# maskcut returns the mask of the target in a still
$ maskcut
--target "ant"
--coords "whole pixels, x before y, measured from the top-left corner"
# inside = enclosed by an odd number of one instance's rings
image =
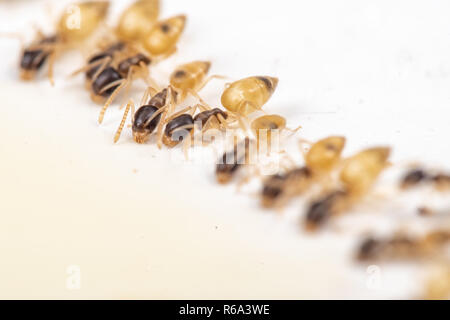
[[[263,207],[268,208],[279,207],[284,204],[290,199],[301,194],[315,182],[328,175],[338,165],[341,160],[341,155],[346,143],[346,138],[339,136],[332,136],[320,140],[313,144],[308,152],[304,154],[305,164],[303,167],[296,167],[287,171],[282,174],[276,174],[271,176],[263,182],[263,188],[261,194],[261,203]]]
[[[36,74],[44,65],[47,60],[49,60],[48,77],[52,85],[54,84],[53,75],[53,66],[57,55],[66,48],[77,45],[88,38],[97,28],[107,15],[109,5],[109,1],[90,1],[74,4],[68,7],[60,18],[56,28],[56,33],[51,36],[45,36],[39,31],[36,39],[28,46],[22,48],[20,63],[20,78],[27,81],[35,78]],[[73,25],[73,15],[76,14],[79,20],[79,25]]]
[[[170,77],[170,85],[165,90],[170,92],[171,102],[160,108],[158,114],[160,116],[161,128],[166,125],[165,131],[158,135],[157,143],[159,148],[164,144],[169,147],[173,147],[183,140],[185,136],[179,136],[179,132],[183,129],[183,134],[186,130],[190,133],[193,129],[195,120],[206,124],[211,122],[216,119],[222,124],[227,123],[228,114],[220,109],[211,109],[207,106],[201,105],[197,105],[194,107],[189,107],[175,113],[175,107],[185,99],[189,94],[203,101],[196,93],[203,88],[210,80],[220,76],[212,76],[205,78],[210,68],[210,62],[202,61],[194,61],[177,67]],[[203,111],[194,118],[193,116],[198,108]],[[127,116],[128,111],[124,114],[122,122],[124,122]],[[175,131],[179,131],[176,135],[179,139],[173,139]],[[116,136],[116,139],[120,138],[121,128]],[[148,93],[157,89],[149,87]]]
[[[232,150],[225,152],[219,160],[216,166],[216,175],[217,181],[221,184],[225,184],[232,180],[232,179],[241,168],[246,165],[250,163],[251,151],[251,146],[254,145],[255,141],[250,139],[251,138],[246,137],[243,141],[235,142]]]
[[[121,90],[128,87],[134,79],[139,78],[145,79],[147,84],[157,89],[160,87],[153,81],[149,75],[148,67],[156,57],[163,59],[173,54],[176,49],[176,43],[184,29],[186,18],[183,14],[178,16],[161,21],[154,25],[150,32],[140,39],[143,49],[151,55],[142,53],[131,45],[127,46],[128,49],[122,54],[118,54],[118,58],[114,59],[110,57],[106,57],[102,65],[104,68],[97,71],[97,78],[92,81],[92,89],[94,101],[101,101],[107,99],[99,115],[98,122],[102,123],[106,110]]]
[[[362,241],[357,251],[356,258],[360,261],[373,261],[397,259],[418,259],[427,258],[436,253],[450,242],[450,232],[447,228],[440,230],[435,230],[428,233],[423,236],[417,236],[415,237],[402,234],[397,234],[391,237],[384,239],[377,239],[373,237],[368,237]]]
[[[314,201],[309,206],[305,218],[305,225],[307,230],[312,231],[325,223],[332,217],[350,208],[362,198],[367,193],[383,170],[388,166],[388,160],[390,153],[390,148],[386,147],[377,147],[364,150],[345,160],[339,176],[339,180],[341,187],[326,193],[325,195]]]
[[[407,172],[402,178],[400,184],[401,189],[405,190],[413,188],[423,184],[430,184],[436,189],[441,191],[450,190],[450,174],[442,173],[433,173],[421,168],[416,168]]]

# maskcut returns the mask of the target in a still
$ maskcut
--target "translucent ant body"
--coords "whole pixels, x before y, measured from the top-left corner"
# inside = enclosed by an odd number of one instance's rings
[[[221,97],[221,101],[224,108],[233,113],[243,116],[247,116],[252,113],[260,110],[267,102],[273,94],[277,87],[278,83],[278,79],[273,77],[261,76],[257,76],[255,77],[250,77],[236,81],[228,85]]]
[[[48,77],[53,85],[53,64],[56,57],[63,49],[74,46],[87,39],[97,28],[106,16],[109,6],[109,2],[105,1],[89,1],[75,4],[66,9],[63,15],[61,16],[57,25],[55,35],[49,36],[45,36],[39,32],[37,39],[30,45],[22,50],[20,65],[21,72],[20,76],[22,80],[30,80],[34,79],[36,74],[44,65],[47,60],[49,60],[49,66]],[[77,15],[77,23],[74,25],[73,14]]]
[[[290,199],[303,193],[314,183],[321,180],[324,176],[328,176],[331,172],[340,162],[342,152],[345,146],[346,138],[338,136],[333,136],[321,140],[313,144],[308,152],[304,155],[305,161],[305,166],[301,167],[297,167],[289,170],[283,174],[277,174],[270,177],[263,183],[263,187],[261,195],[261,203],[263,207],[270,208],[283,205]]]
[[[137,0],[131,5],[121,14],[116,31],[117,37],[123,41],[137,41],[150,33],[158,18],[160,10],[160,0]]]
[[[331,217],[347,210],[360,200],[367,193],[383,170],[387,167],[390,153],[390,148],[384,147],[377,147],[364,150],[350,158],[345,160],[343,168],[340,172],[339,181],[342,186],[328,193],[310,204],[305,217],[305,225],[308,230],[314,230],[328,221]]]

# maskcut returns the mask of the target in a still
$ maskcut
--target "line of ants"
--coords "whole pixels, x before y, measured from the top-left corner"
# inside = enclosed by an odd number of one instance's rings
[[[71,76],[84,74],[86,87],[89,91],[93,101],[103,105],[97,121],[102,124],[107,110],[121,92],[126,91],[126,96],[134,80],[142,79],[148,85],[137,107],[133,100],[126,97],[124,113],[114,137],[114,143],[119,140],[131,110],[131,128],[134,142],[141,144],[146,142],[155,134],[157,146],[172,148],[183,142],[185,154],[190,145],[196,131],[196,123],[201,123],[200,131],[212,129],[218,130],[237,129],[244,133],[244,137],[222,155],[216,166],[216,178],[219,183],[226,184],[232,181],[242,170],[253,168],[258,175],[258,167],[251,165],[252,150],[259,150],[263,142],[271,142],[273,131],[296,133],[301,127],[291,129],[287,127],[285,118],[279,115],[266,113],[263,108],[277,89],[278,79],[271,76],[252,76],[227,84],[221,96],[222,108],[212,107],[202,99],[199,93],[212,79],[225,79],[219,75],[208,75],[212,64],[208,61],[194,61],[179,66],[171,73],[168,87],[161,88],[151,75],[151,68],[175,53],[187,20],[185,15],[179,15],[159,21],[159,0],[137,0],[124,11],[117,26],[97,43],[97,49],[90,53],[84,66],[73,72]],[[304,195],[315,186],[321,186],[321,193],[310,201],[300,223],[305,230],[312,232],[324,227],[333,219],[349,211],[367,197],[382,172],[391,165],[389,161],[391,149],[385,146],[367,148],[347,158],[341,157],[347,140],[341,136],[331,136],[313,143],[300,139],[300,146],[305,164],[297,165],[286,155],[282,155],[291,163],[280,172],[264,178],[259,196],[262,207],[276,209],[282,208],[293,199]],[[48,78],[53,83],[53,65],[58,56],[68,48],[78,46],[92,36],[107,17],[109,1],[89,1],[76,4],[83,23],[79,28],[68,28],[68,20],[72,17],[66,12],[61,16],[54,35],[45,35],[40,32],[30,46],[23,46],[20,64],[20,75],[23,80],[32,80],[48,61]],[[450,241],[450,230],[435,230],[422,238],[409,238],[399,234],[386,239],[365,238],[358,249],[357,259],[361,261],[401,258],[415,258],[428,256],[438,251]],[[428,185],[441,191],[450,189],[450,174],[435,172],[422,168],[415,168],[404,175],[399,183],[399,190],[406,191],[421,185]],[[190,96],[197,100],[197,104],[179,110],[179,106]],[[305,152],[304,145],[309,147]]]

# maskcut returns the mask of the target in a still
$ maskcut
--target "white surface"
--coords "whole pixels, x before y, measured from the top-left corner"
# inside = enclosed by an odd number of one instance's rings
[[[56,87],[52,89],[45,79],[29,84],[18,82],[16,65],[19,46],[14,41],[1,39],[0,44],[1,70],[0,74],[1,128],[2,141],[0,251],[3,257],[0,278],[0,297],[125,298],[399,298],[419,295],[421,273],[414,267],[383,265],[382,289],[368,290],[365,266],[353,264],[351,256],[359,235],[373,228],[383,231],[410,224],[413,204],[422,201],[423,197],[410,198],[406,207],[397,204],[365,206],[339,223],[342,233],[333,228],[314,236],[306,236],[299,230],[300,204],[296,203],[281,215],[262,211],[254,198],[214,184],[213,165],[192,165],[169,161],[182,152],[161,152],[151,145],[138,146],[133,143],[128,132],[117,146],[112,144],[112,138],[121,114],[115,107],[110,110],[103,126],[96,125],[98,108],[90,101],[80,79],[66,81],[65,76],[82,63],[81,56],[67,55],[56,66]],[[280,78],[279,88],[264,110],[286,116],[291,127],[299,123],[303,126],[301,137],[313,140],[332,134],[342,134],[348,137],[346,155],[368,145],[389,144],[394,148],[393,163],[417,160],[444,167],[449,156],[450,50],[449,1],[277,1],[164,1],[162,17],[185,12],[189,19],[177,54],[154,69],[154,77],[164,83],[174,66],[191,60],[207,59],[213,62],[212,72],[236,79],[251,75],[273,75]],[[42,23],[45,16],[44,1],[12,1],[0,3],[0,31],[14,31],[32,35],[32,22]],[[66,267],[79,264],[82,272],[82,289],[73,291],[65,289]],[[208,102],[217,106],[223,83],[216,80],[201,93]],[[119,12],[127,3],[114,4],[114,11]],[[134,93],[139,97],[143,85],[137,85]],[[413,224],[427,223],[422,218]]]

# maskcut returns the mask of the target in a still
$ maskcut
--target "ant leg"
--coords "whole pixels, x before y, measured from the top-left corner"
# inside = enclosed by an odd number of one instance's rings
[[[167,120],[167,122],[169,122],[177,117],[190,111],[194,109],[194,112],[196,107],[187,107],[171,115],[170,116]]]
[[[160,108],[146,121],[144,126],[146,126],[154,119],[160,114],[164,112],[168,107],[166,106],[164,106]]]
[[[48,76],[50,82],[53,87],[55,83],[54,82],[53,74],[55,58],[56,58],[56,54],[55,52],[51,52],[49,58]]]
[[[171,113],[174,107],[175,107],[174,98],[172,91],[172,87],[170,85],[168,88],[168,99],[166,99],[165,109],[161,117],[160,122],[157,129],[157,145],[160,150],[162,148],[163,130],[164,126],[166,122],[166,116]]]
[[[115,98],[124,87],[128,84],[127,80],[122,79],[114,82],[102,89],[100,93],[109,89],[110,88],[115,86],[120,83],[120,84],[114,91],[107,100],[100,112],[99,116],[98,121],[101,124],[103,121],[105,113],[107,109]]]
[[[237,112],[235,112],[239,115],[247,115],[257,111],[261,111],[261,109],[256,107],[252,102],[244,100],[240,102],[237,108]]]
[[[154,87],[150,86],[148,86],[145,91],[141,99],[140,104],[141,106],[145,104],[149,101],[149,98],[150,96],[154,96],[157,92],[157,91]]]
[[[302,129],[302,126],[300,125],[294,129],[291,129],[287,127],[285,128],[286,130],[291,132],[291,135],[289,136],[292,136],[296,133],[301,129]]]
[[[154,88],[159,92],[161,91],[161,89],[159,85],[157,83],[150,75],[149,69],[147,65],[145,63],[141,62],[140,62],[139,66],[140,66],[142,74],[142,77],[148,86],[150,86]]]
[[[240,128],[244,133],[245,134],[247,134],[248,130],[248,123],[245,121],[243,116],[242,116],[238,113],[233,113],[233,115],[236,119]]]
[[[92,63],[86,65],[76,70],[69,75],[69,77],[73,77],[81,73],[89,70],[100,65],[100,67],[96,72],[93,77],[93,81],[97,78],[99,74],[103,71],[110,62],[112,58],[108,56]]]
[[[189,89],[188,94],[189,94],[193,96],[193,97],[198,99],[200,103],[207,107],[207,108],[212,109],[212,107],[200,97],[196,91],[190,90]]]
[[[196,107],[202,111],[202,112],[205,111],[211,110],[209,108],[201,104],[197,104]]]
[[[99,123],[102,123],[106,110],[115,98],[120,92],[123,88],[128,88],[128,87],[132,82],[132,68],[130,68],[128,72],[128,75],[126,79],[124,79],[118,80],[104,87],[100,92],[101,93],[115,86],[120,83],[121,83],[114,91],[110,96],[103,107],[100,113],[99,118]]]
[[[126,105],[126,110],[125,108],[124,114],[118,129],[116,132],[114,139],[114,143],[117,143],[120,138],[121,133],[124,127],[128,113],[131,107],[134,111],[134,104],[132,100],[130,99]]]
[[[162,147],[163,129],[164,126],[166,121],[165,119],[168,112],[168,110],[165,110],[162,114],[159,126],[158,125],[157,136],[157,145],[160,150]]]
[[[191,131],[189,134],[183,142],[183,151],[185,158],[185,160],[189,160],[189,149],[192,145],[193,134]]]
[[[196,91],[198,92],[202,90],[211,80],[216,79],[227,79],[228,77],[220,75],[212,75],[203,81],[203,82]]]
[[[112,59],[112,58],[108,56],[109,57],[105,57],[103,62],[100,65],[100,66],[93,76],[91,80],[93,83],[106,68],[110,63]],[[102,61],[102,60],[103,59],[99,60]]]

